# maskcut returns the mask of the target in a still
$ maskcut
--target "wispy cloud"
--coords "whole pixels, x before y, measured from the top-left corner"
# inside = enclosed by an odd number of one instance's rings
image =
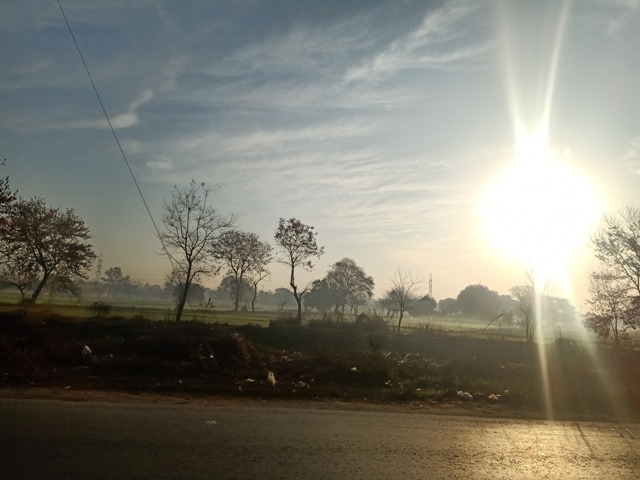
[[[407,70],[450,69],[462,68],[483,59],[491,48],[490,44],[474,41],[462,34],[465,19],[469,18],[474,9],[464,2],[448,2],[441,8],[424,12],[424,20],[416,26],[406,25],[412,30],[386,28],[388,11],[383,8],[373,8],[366,12],[326,25],[297,24],[289,31],[276,33],[238,49],[216,62],[189,60],[193,84],[187,88],[177,85],[169,95],[172,99],[191,102],[195,105],[232,105],[236,108],[289,111],[293,109],[360,109],[371,108],[386,109],[401,108],[429,98],[432,94],[424,84],[414,85],[409,79],[397,77]]]
[[[622,157],[622,161],[624,165],[636,175],[640,175],[640,135],[635,137],[630,140],[624,153]]]
[[[376,81],[394,74],[410,69],[447,67],[460,62],[477,59],[489,49],[488,45],[473,45],[455,48],[451,48],[451,40],[455,40],[461,27],[460,22],[467,18],[473,10],[469,5],[454,3],[428,13],[419,28],[391,42],[383,51],[376,54],[373,59],[365,61],[359,65],[348,70],[345,77],[348,81],[359,80]]]
[[[640,0],[613,0],[612,5],[616,10],[611,17],[606,20],[606,31],[608,35],[613,35],[624,29],[626,27],[632,25],[637,25],[638,19],[640,15]]]
[[[141,106],[150,101],[153,97],[153,91],[149,89],[145,89],[141,93],[130,105],[127,112],[114,115],[109,118],[112,127],[117,130],[124,129],[137,125],[140,121],[138,110]],[[86,119],[57,122],[50,124],[48,128],[59,129],[82,129],[109,128],[109,122],[105,119],[94,118],[92,119]]]

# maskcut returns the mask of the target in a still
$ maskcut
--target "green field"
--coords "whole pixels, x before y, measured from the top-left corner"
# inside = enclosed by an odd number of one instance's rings
[[[90,307],[96,302],[107,303],[110,308],[109,313],[101,313],[100,318],[125,319],[142,318],[155,321],[173,321],[175,313],[175,304],[170,300],[144,300],[136,298],[109,297],[96,297],[44,296],[38,304],[29,308],[33,312],[39,312],[43,314],[56,314],[72,318],[83,319],[96,317],[96,312]],[[509,325],[496,321],[487,329],[487,320],[478,320],[460,316],[407,316],[403,318],[401,331],[405,333],[417,333],[496,338],[519,341],[524,339],[523,329],[516,323]],[[187,304],[183,314],[183,321],[195,321],[207,323],[238,326],[249,325],[268,327],[270,322],[295,315],[295,308],[288,304],[289,309],[279,310],[272,306],[256,305],[256,312],[242,311],[234,312],[231,302],[223,302],[217,301],[214,309],[205,309],[200,306]],[[549,330],[544,331],[546,341],[554,341],[560,334],[563,338],[580,341],[590,340],[580,328],[569,329],[565,328],[561,332]],[[8,311],[20,308],[18,294],[10,291],[0,292],[0,309]],[[303,313],[303,323],[321,319],[322,315],[314,311]],[[397,317],[385,319],[390,328],[394,328],[397,323]],[[354,321],[355,315],[344,315],[342,321],[348,323]]]

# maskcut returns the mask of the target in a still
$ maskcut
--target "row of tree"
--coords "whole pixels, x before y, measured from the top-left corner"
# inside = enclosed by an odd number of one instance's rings
[[[169,282],[180,286],[181,292],[177,305],[176,321],[180,320],[192,284],[200,282],[206,277],[215,276],[224,268],[235,290],[234,309],[238,309],[242,289],[245,282],[251,283],[254,290],[252,305],[254,309],[259,283],[270,274],[268,266],[273,260],[272,247],[266,242],[261,241],[256,234],[236,230],[237,215],[223,215],[209,203],[211,195],[217,188],[193,181],[184,189],[175,187],[170,200],[164,202],[161,220],[164,228],[157,234],[163,249],[172,264],[172,270],[168,278]],[[290,285],[298,306],[298,318],[301,323],[302,315],[302,298],[307,288],[299,288],[295,276],[297,268],[311,270],[313,266],[309,257],[321,257],[325,248],[317,246],[315,229],[295,219],[286,220],[280,219],[274,238],[281,251],[281,256],[276,260],[290,267]]]
[[[316,229],[294,218],[279,220],[274,237],[276,249],[253,233],[237,230],[237,215],[223,215],[211,205],[211,196],[217,188],[193,181],[185,188],[174,187],[169,200],[165,199],[158,238],[172,266],[165,283],[177,297],[176,320],[180,320],[191,289],[200,288],[203,281],[225,271],[219,290],[229,293],[236,311],[249,293],[252,311],[259,293],[259,285],[270,273],[269,266],[274,260],[286,266],[289,272],[289,291],[297,305],[297,320],[301,323],[303,307],[320,311],[355,312],[372,299],[375,283],[353,259],[345,258],[331,265],[325,277],[301,286],[296,278],[300,270],[312,271],[312,260],[324,255],[324,247],[318,245]],[[72,209],[50,208],[41,197],[23,198],[10,188],[9,178],[0,178],[0,275],[3,281],[18,288],[25,303],[35,303],[46,286],[52,292],[74,292],[96,258],[89,229]],[[617,217],[606,217],[602,229],[592,237],[593,250],[603,266],[590,276],[590,308],[585,321],[586,327],[605,339],[611,332],[617,343],[628,337],[628,329],[635,329],[640,322],[640,209],[628,207]],[[391,280],[392,285],[378,301],[381,308],[398,317],[398,331],[407,310],[430,315],[436,308],[443,314],[459,313],[486,320],[515,311],[522,321],[528,341],[532,341],[542,318],[573,318],[574,308],[567,300],[549,296],[546,288],[529,273],[524,284],[510,288],[510,295],[501,296],[484,285],[468,285],[455,299],[447,298],[439,302],[419,292],[420,279],[399,267]],[[108,295],[140,287],[117,266],[106,270],[103,280]],[[27,300],[26,292],[33,292]]]

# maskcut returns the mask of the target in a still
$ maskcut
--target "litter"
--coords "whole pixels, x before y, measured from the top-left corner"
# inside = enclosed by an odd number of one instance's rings
[[[275,387],[276,382],[277,383],[273,372],[269,371],[267,377],[267,381],[270,383]]]
[[[469,392],[457,391],[457,396],[464,400],[472,400],[473,398],[473,397]]]

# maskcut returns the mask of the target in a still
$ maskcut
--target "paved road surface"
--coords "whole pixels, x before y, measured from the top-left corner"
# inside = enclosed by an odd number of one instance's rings
[[[2,399],[0,403],[0,479],[17,479],[208,479],[434,479],[441,478],[478,479],[573,478],[640,479],[640,424],[621,424],[508,420],[412,414],[277,408],[88,403]]]

